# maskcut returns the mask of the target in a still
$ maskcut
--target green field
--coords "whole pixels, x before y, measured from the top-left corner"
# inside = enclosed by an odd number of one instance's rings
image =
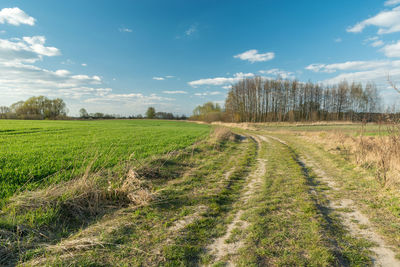
[[[85,121],[30,121],[0,120],[0,199],[4,199],[19,190],[34,188],[41,185],[68,179],[82,174],[88,164],[94,161],[93,169],[111,167],[120,162],[127,159],[132,155],[137,159],[143,159],[153,155],[163,154],[167,152],[183,148],[206,136],[209,132],[209,126],[182,122],[177,122],[141,120]]]
[[[147,120],[115,120],[108,121],[1,121],[2,158],[13,156],[14,160],[2,162],[2,182],[9,190],[2,188],[3,204],[0,210],[0,266],[11,266],[314,266],[373,266],[376,262],[382,266],[400,266],[400,224],[398,188],[396,184],[385,185],[380,182],[372,165],[357,165],[355,157],[360,124],[245,124],[205,125],[182,122]],[[363,140],[371,146],[380,142],[380,126],[369,124],[363,133],[369,136]]]

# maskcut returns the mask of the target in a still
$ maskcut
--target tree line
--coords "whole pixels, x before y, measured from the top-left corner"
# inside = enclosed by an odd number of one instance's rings
[[[311,82],[303,83],[296,80],[266,79],[259,77],[254,77],[241,80],[232,86],[225,101],[225,110],[219,115],[222,120],[233,122],[269,122],[292,121],[318,121],[341,120],[373,120],[381,110],[382,104],[376,86],[372,83],[368,83],[364,86],[360,83],[349,83],[344,81],[336,85],[328,86]],[[204,110],[204,106],[199,106],[194,111],[193,118],[199,118],[199,113]],[[200,117],[206,117],[207,112],[201,115]]]
[[[153,107],[149,107],[146,112],[144,116],[140,114],[137,115],[123,116],[116,114],[107,114],[99,112],[92,113],[88,113],[86,109],[82,107],[79,111],[79,118],[82,119],[146,119],[152,119],[173,120],[185,120],[188,118],[184,115],[174,115],[173,113],[167,112],[156,112],[155,108]]]
[[[185,120],[188,118],[184,115],[175,115],[169,112],[156,112],[155,107],[149,107],[145,115],[138,114],[138,115],[123,116],[116,114],[108,114],[100,112],[89,113],[84,107],[79,110],[79,117],[73,117],[67,116],[68,110],[63,99],[59,98],[54,99],[50,99],[44,96],[36,96],[30,98],[25,101],[19,101],[9,106],[0,106],[0,119],[29,119],[33,120],[52,119],[130,119],[142,119],[146,118],[151,119],[176,120]]]
[[[0,106],[0,118],[3,119],[58,119],[65,118],[67,114],[67,110],[65,102],[61,98],[52,99],[42,96],[32,97],[24,101],[19,101],[15,103],[8,107],[6,106]]]

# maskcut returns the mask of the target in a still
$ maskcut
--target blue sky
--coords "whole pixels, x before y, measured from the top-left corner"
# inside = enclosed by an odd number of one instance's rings
[[[375,0],[326,0],[322,1],[310,0],[219,1],[215,0],[190,1],[186,0],[158,1],[153,0],[139,1],[125,0],[67,1],[41,0],[29,1],[3,0],[0,5],[0,105],[8,105],[35,95],[45,95],[51,98],[60,97],[66,101],[71,115],[77,115],[79,108],[84,107],[90,112],[98,111],[126,115],[144,113],[148,106],[153,106],[160,111],[168,111],[178,114],[190,114],[194,107],[207,101],[223,102],[230,85],[243,77],[261,76],[275,79],[278,75],[284,78],[333,84],[343,80],[376,83],[383,98],[390,104],[398,102],[399,98],[394,91],[388,87],[386,80],[388,74],[400,84],[400,0],[379,1]]]

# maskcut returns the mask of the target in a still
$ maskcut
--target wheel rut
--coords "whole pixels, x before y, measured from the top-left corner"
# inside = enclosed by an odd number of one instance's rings
[[[245,230],[248,226],[248,222],[242,218],[244,211],[242,207],[248,202],[256,191],[258,186],[262,183],[262,179],[266,171],[266,160],[260,158],[260,150],[265,139],[261,136],[250,136],[257,144],[258,149],[257,158],[257,168],[247,176],[246,186],[243,190],[239,199],[235,205],[237,208],[233,214],[230,215],[233,216],[232,221],[228,224],[226,233],[222,236],[214,240],[214,241],[208,248],[209,253],[213,258],[213,262],[209,265],[224,262],[225,266],[236,266],[231,256],[234,256],[243,245],[243,241],[228,242],[232,235],[235,229]]]
[[[370,256],[373,262],[374,266],[400,266],[400,261],[396,258],[396,254],[386,243],[380,234],[379,234],[374,230],[370,221],[357,207],[351,199],[342,198],[337,200],[329,199],[329,204],[328,208],[338,213],[342,219],[341,223],[347,228],[351,235],[355,237],[361,237],[373,243],[375,245],[370,249],[374,254]],[[310,167],[318,177],[322,181],[327,184],[330,190],[335,191],[339,191],[341,190],[332,177],[329,176],[317,163],[310,155],[303,155],[298,158],[299,164]],[[290,147],[290,145],[285,141],[273,136],[268,136],[263,138],[269,138],[279,142],[284,145]],[[311,189],[309,193],[316,194],[315,190]]]

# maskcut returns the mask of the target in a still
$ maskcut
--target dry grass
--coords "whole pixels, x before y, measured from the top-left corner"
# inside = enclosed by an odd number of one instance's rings
[[[116,207],[129,204],[134,205],[143,205],[149,202],[152,198],[151,188],[149,183],[140,178],[132,168],[127,169],[124,175],[118,176],[104,170],[94,173],[90,173],[90,164],[82,177],[66,182],[49,186],[43,189],[32,191],[28,191],[11,198],[8,207],[9,210],[14,210],[17,215],[22,214],[28,211],[38,210],[59,209],[60,213],[63,217],[68,217],[82,220],[87,216],[93,216],[98,214],[102,214],[104,209],[108,209],[113,206]]]
[[[360,131],[360,135],[356,137],[347,135],[340,131],[332,132],[302,132],[303,135],[312,142],[317,142],[324,145],[328,150],[343,154],[354,161],[357,165],[374,170],[376,178],[383,186],[400,186],[400,126],[394,124],[384,126],[385,131],[389,133],[388,135],[368,136],[364,136],[364,127]]]
[[[232,133],[232,132],[229,128],[223,127],[216,127],[213,132],[211,136],[211,139],[216,142],[233,141],[235,141],[236,137],[236,135]]]

